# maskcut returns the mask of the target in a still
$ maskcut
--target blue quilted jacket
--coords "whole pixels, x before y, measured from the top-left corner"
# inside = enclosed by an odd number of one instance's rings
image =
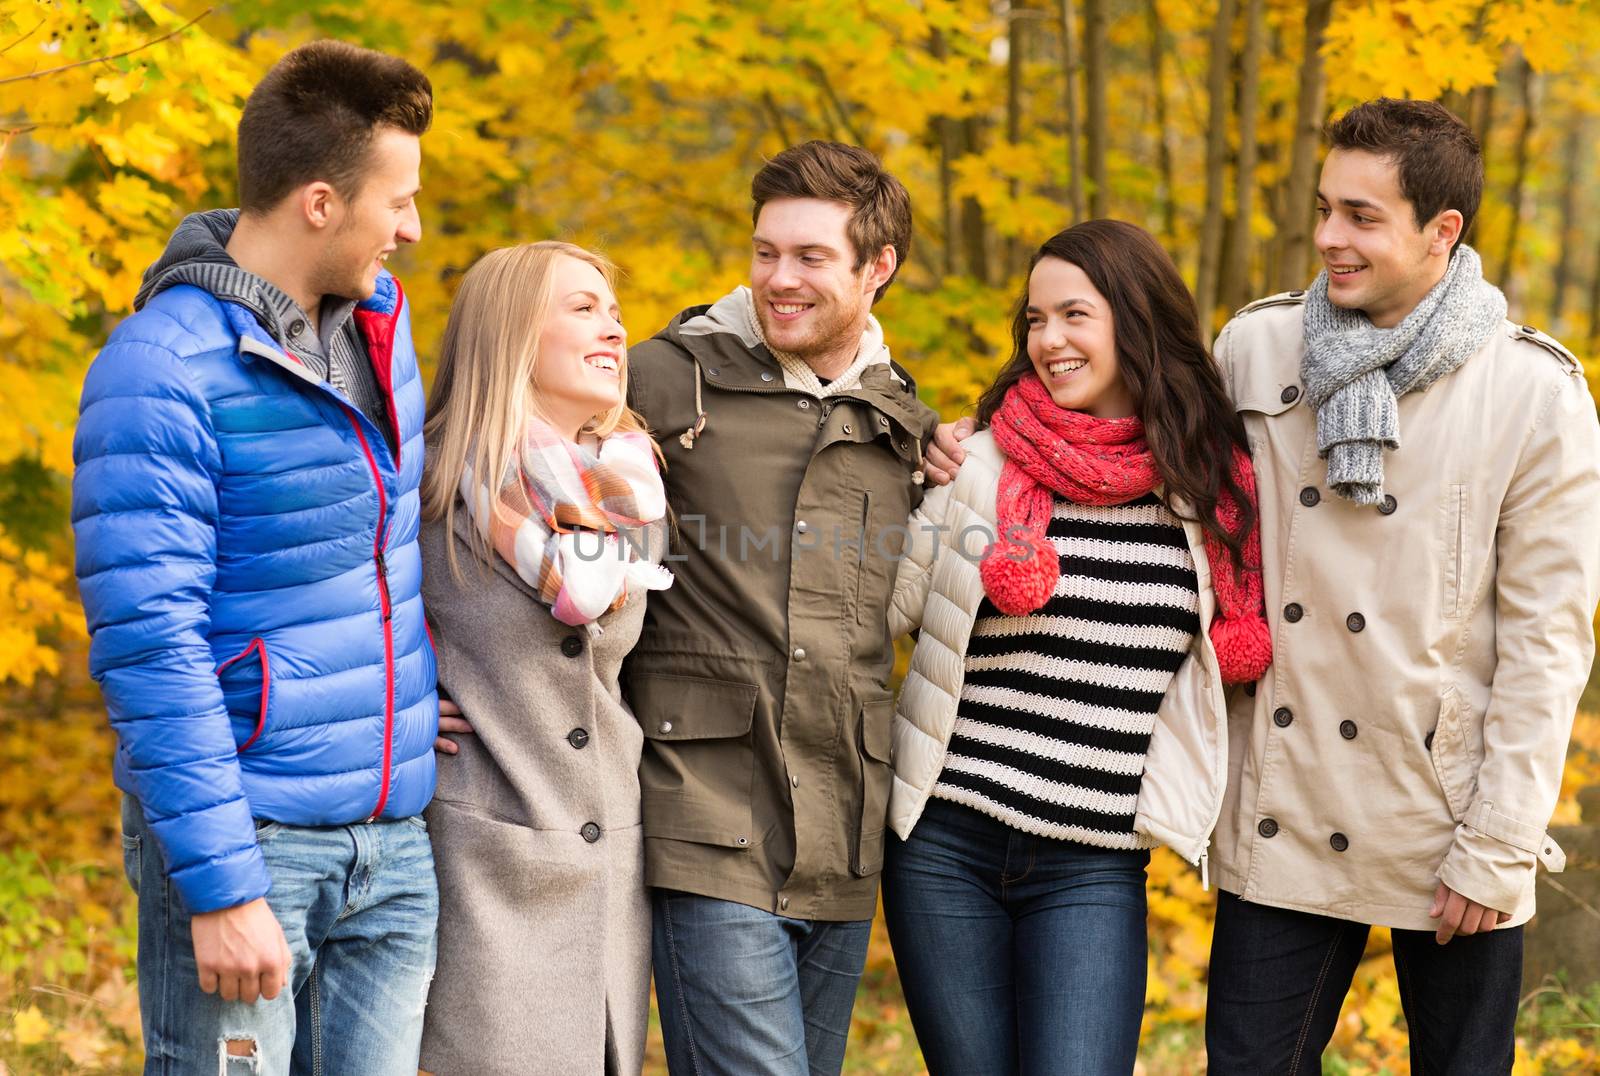
[[[171,879],[191,913],[230,907],[267,894],[270,879],[255,839],[253,818],[299,825],[339,824],[416,815],[433,795],[437,707],[435,658],[421,611],[418,526],[424,396],[402,290],[387,273],[354,315],[387,400],[397,452],[369,418],[285,353],[245,307],[188,284],[165,289],[117,327],[86,375],[76,436],[72,506],[80,590],[91,634],[90,668],[101,686],[117,738],[116,783],[141,802]]]

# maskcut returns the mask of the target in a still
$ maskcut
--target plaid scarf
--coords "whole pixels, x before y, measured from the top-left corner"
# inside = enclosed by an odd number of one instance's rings
[[[990,600],[1002,613],[1022,617],[1042,607],[1054,592],[1060,575],[1060,560],[1046,536],[1055,494],[1081,505],[1120,505],[1153,491],[1161,481],[1139,417],[1105,419],[1057,406],[1039,377],[1030,372],[1009,389],[992,423],[992,434],[1005,457],[997,493],[996,513],[998,537],[980,563],[980,574]],[[1225,683],[1257,680],[1271,662],[1271,638],[1263,613],[1259,525],[1243,536],[1244,571],[1237,571],[1225,545],[1209,533],[1204,538],[1217,606],[1209,631]],[[1234,448],[1232,476],[1253,505],[1256,489],[1250,456]],[[1216,519],[1231,533],[1238,533],[1240,509],[1225,493],[1219,500]]]
[[[459,489],[477,531],[538,595],[559,622],[575,626],[591,624],[626,601],[630,589],[666,589],[673,580],[666,568],[637,558],[635,546],[644,527],[665,516],[666,496],[648,435],[621,431],[589,445],[568,441],[543,421],[530,418],[514,464],[494,495],[466,468]]]

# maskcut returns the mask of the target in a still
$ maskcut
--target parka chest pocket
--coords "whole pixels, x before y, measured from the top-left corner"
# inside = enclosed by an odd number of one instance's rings
[[[684,675],[636,673],[628,681],[629,702],[647,740],[640,767],[643,822],[647,836],[734,848],[750,848],[763,836],[753,832],[751,792],[755,760],[751,732],[758,691],[756,685]]]

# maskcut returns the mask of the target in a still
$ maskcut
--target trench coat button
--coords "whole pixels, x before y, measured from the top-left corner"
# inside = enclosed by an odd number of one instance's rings
[[[1346,620],[1346,625],[1349,631],[1356,633],[1361,632],[1367,624],[1364,617],[1359,611],[1349,614]]]
[[[670,734],[674,727],[671,721],[662,721],[659,727],[660,734]]]
[[[1258,825],[1258,831],[1263,838],[1270,838],[1274,836],[1278,833],[1279,829],[1278,823],[1272,818],[1263,818]]]
[[[1274,711],[1273,718],[1275,724],[1281,728],[1287,728],[1293,721],[1293,713],[1288,707],[1279,707]]]
[[[1245,685],[1244,690],[1245,694],[1249,697],[1255,697],[1257,692],[1257,681],[1250,681]]]
[[[804,648],[796,647],[792,652],[792,658],[797,662],[804,661],[807,655]]]
[[[1289,298],[1300,298],[1305,295],[1305,291],[1301,290],[1289,292]]]
[[[763,382],[772,382],[775,376],[769,371],[761,371],[760,377]]]
[[[1349,845],[1348,838],[1343,833],[1335,832],[1330,837],[1329,842],[1331,847],[1337,852],[1341,853],[1347,850]]]
[[[590,738],[588,731],[582,728],[574,728],[568,734],[566,738],[570,745],[575,749],[581,750],[587,746]]]
[[[601,829],[596,823],[588,822],[583,825],[580,830],[580,834],[585,841],[592,844],[598,841],[601,836]]]
[[[1524,333],[1531,335],[1535,334],[1539,331],[1534,327],[1530,325],[1524,325],[1520,327]]]
[[[1431,752],[1435,735],[1435,730],[1430,730],[1426,735],[1424,739],[1425,748]]]
[[[289,325],[288,330],[291,336],[298,337],[306,330],[307,326],[305,321],[297,318]]]
[[[1391,515],[1397,510],[1397,499],[1392,495],[1386,494],[1378,506],[1379,513],[1386,516]]]
[[[1297,603],[1290,603],[1285,606],[1283,616],[1285,620],[1291,623],[1299,622],[1303,616],[1303,609],[1301,605]]]
[[[1314,487],[1307,487],[1302,489],[1299,495],[1299,499],[1301,504],[1306,507],[1314,507],[1320,502],[1321,496],[1319,491]]]
[[[779,910],[787,910],[791,901],[786,897],[781,897],[778,902]]]
[[[1352,740],[1356,738],[1358,734],[1358,728],[1355,722],[1351,720],[1345,720],[1340,723],[1339,730],[1342,737],[1347,740]]]
[[[796,522],[795,530],[799,533],[806,533],[809,529],[809,525],[804,519]]]
[[[566,656],[575,658],[583,652],[584,646],[582,639],[576,635],[568,635],[562,640],[561,647],[562,653]]]
[[[1295,385],[1291,385],[1284,388],[1280,394],[1280,398],[1283,403],[1292,404],[1299,398],[1301,391],[1299,387]]]
[[[804,398],[797,400],[796,404],[799,409],[806,410],[810,408],[811,402],[809,399]]]

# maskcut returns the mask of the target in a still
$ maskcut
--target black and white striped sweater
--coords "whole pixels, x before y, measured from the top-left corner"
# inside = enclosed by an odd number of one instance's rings
[[[1135,807],[1146,754],[1162,697],[1200,629],[1196,571],[1180,521],[1152,494],[1121,506],[1079,506],[1057,497],[1046,535],[1061,559],[1062,572],[1053,596],[1035,614],[1019,617],[1004,615],[985,597],[974,621],[954,734],[932,795],[976,808],[1024,832],[1117,849],[1148,848],[1156,842],[1134,831]]]

